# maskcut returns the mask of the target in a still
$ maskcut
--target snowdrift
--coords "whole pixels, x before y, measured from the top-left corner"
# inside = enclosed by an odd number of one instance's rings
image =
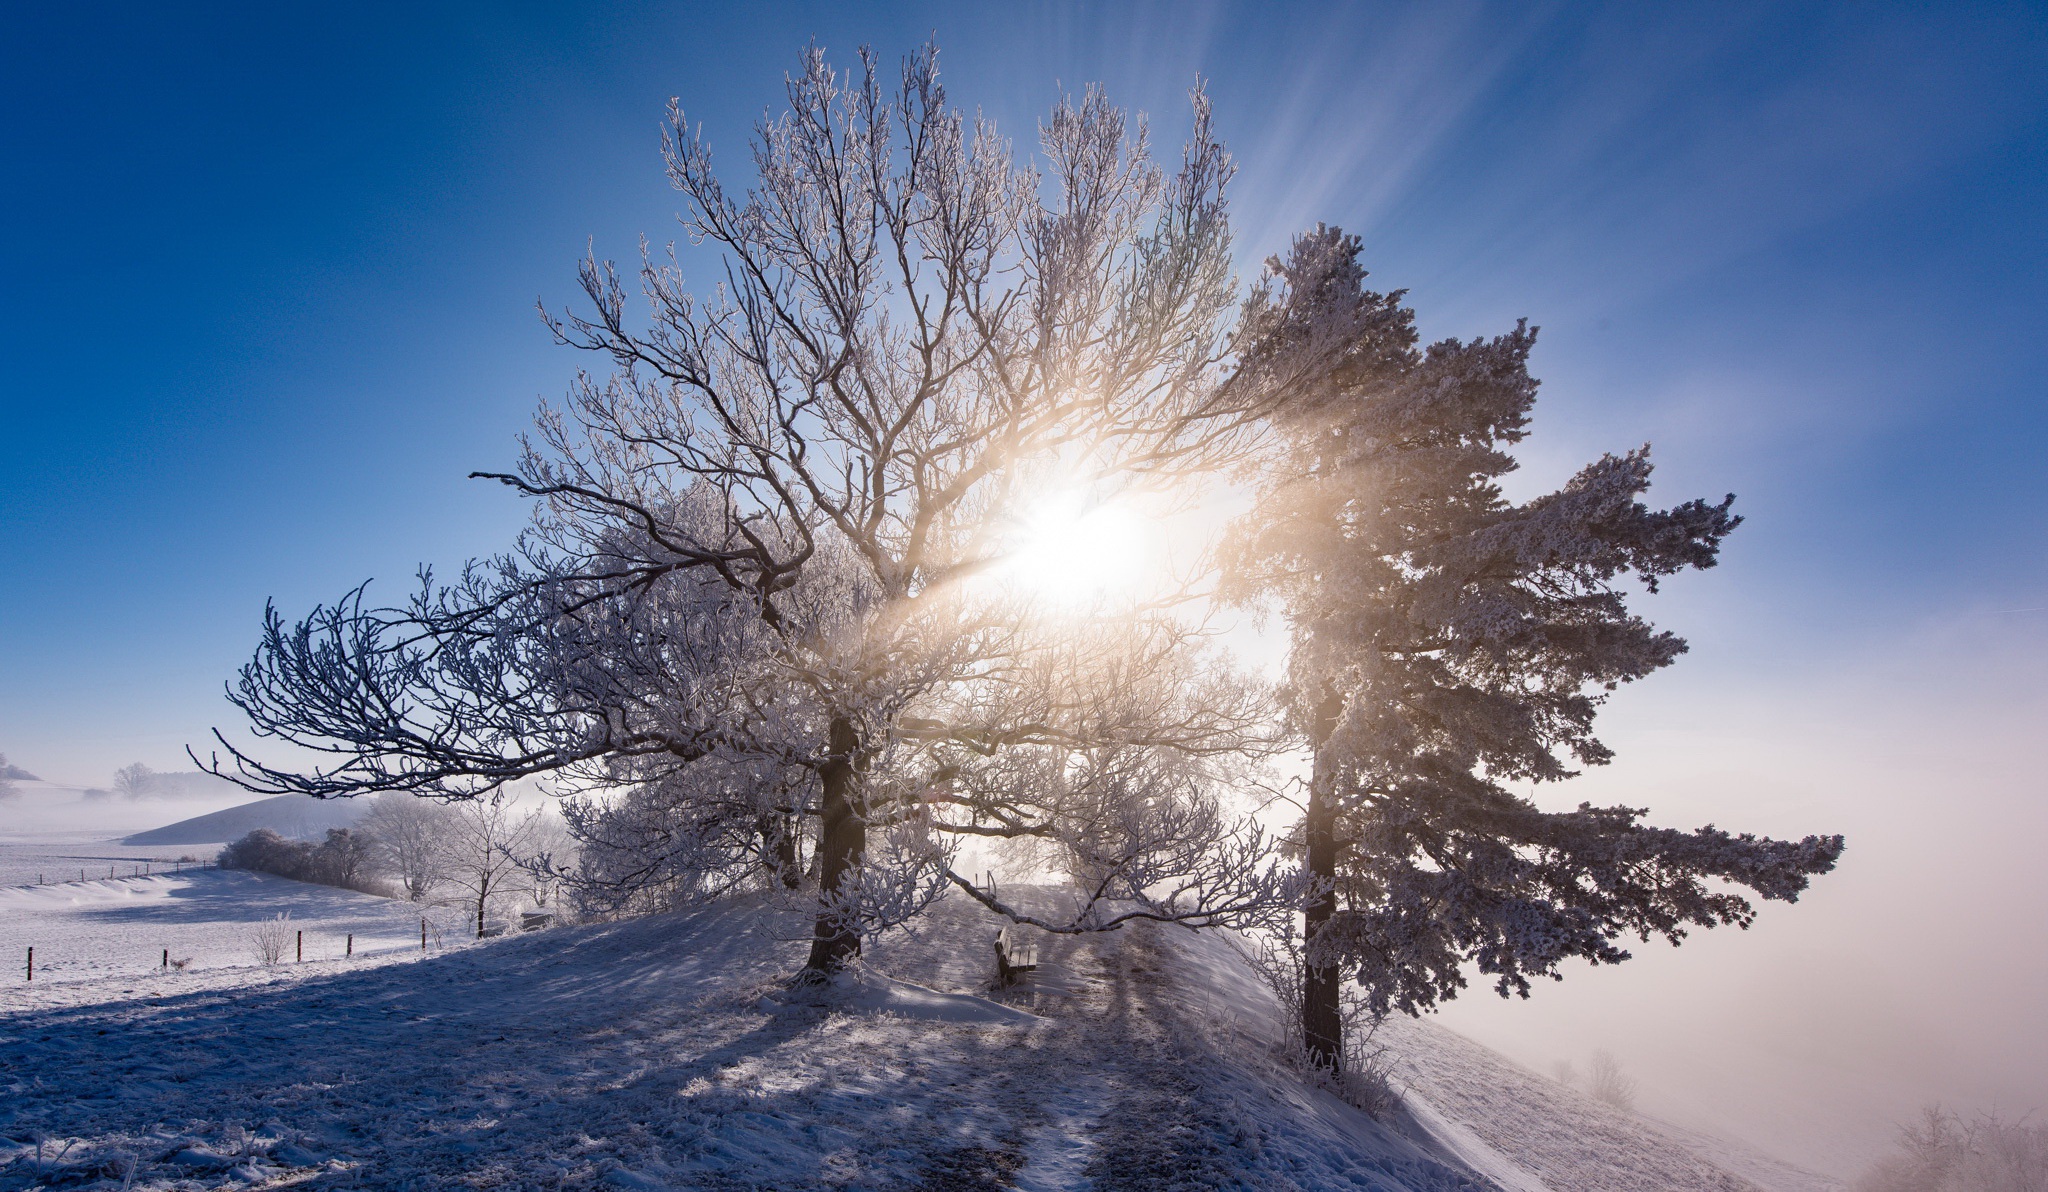
[[[756,903],[606,926],[546,931],[403,961],[393,957],[229,974],[147,974],[0,996],[0,1188],[84,1186],[101,1179],[138,1189],[291,1182],[292,1186],[706,1189],[1354,1189],[1407,1192],[1520,1188],[1746,1189],[1754,1185],[1687,1150],[1672,1163],[1631,1149],[1679,1144],[1613,1124],[1570,1169],[1556,1155],[1558,1134],[1463,1115],[1543,1113],[1519,1091],[1497,1100],[1487,1089],[1535,1078],[1442,1031],[1416,1024],[1401,1038],[1425,1111],[1384,1125],[1296,1079],[1272,1057],[1272,1001],[1224,938],[1142,925],[1106,936],[1045,938],[1038,991],[992,991],[994,923],[970,904],[944,903],[916,933],[883,941],[863,968],[815,995],[784,989],[804,953],[807,922],[801,910]],[[1570,1181],[1621,1156],[1630,1162],[1611,1185]]]

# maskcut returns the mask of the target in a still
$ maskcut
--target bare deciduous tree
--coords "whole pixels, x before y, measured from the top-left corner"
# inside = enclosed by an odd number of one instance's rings
[[[1924,1110],[1920,1119],[1900,1126],[1897,1151],[1873,1164],[1853,1185],[1854,1192],[2033,1192],[2048,1188],[2048,1124],[1987,1113],[1968,1120],[1935,1105]]]
[[[1610,1051],[1601,1048],[1593,1053],[1589,1071],[1588,1090],[1593,1097],[1623,1111],[1633,1111],[1639,1083],[1624,1071],[1617,1057]]]
[[[1060,103],[1038,131],[1043,172],[1021,162],[990,125],[949,108],[929,49],[888,89],[869,54],[845,77],[812,50],[789,84],[789,111],[757,130],[753,190],[740,198],[720,181],[703,135],[672,110],[665,155],[689,236],[723,256],[722,286],[693,293],[677,261],[644,254],[638,281],[652,317],[637,325],[615,266],[591,258],[581,270],[588,309],[548,320],[562,342],[609,359],[609,376],[581,376],[564,404],[545,409],[517,472],[493,477],[536,499],[535,524],[519,550],[393,610],[365,607],[361,591],[293,626],[271,612],[259,652],[232,695],[258,732],[327,753],[335,764],[306,772],[268,766],[230,745],[242,781],[257,788],[342,796],[379,788],[471,799],[532,773],[641,792],[622,814],[571,815],[597,846],[585,856],[624,891],[641,878],[701,892],[748,872],[788,880],[797,853],[809,854],[820,902],[807,975],[828,975],[858,951],[863,934],[913,913],[947,884],[1019,914],[951,869],[951,841],[963,837],[1055,837],[1081,852],[1094,892],[1069,929],[1100,929],[1132,917],[1220,923],[1277,896],[1285,884],[1214,801],[1214,770],[1187,763],[1247,747],[1255,720],[1192,699],[1186,635],[1135,611],[1112,672],[976,584],[1014,547],[1014,527],[1032,504],[1061,489],[1103,498],[1170,487],[1241,460],[1274,396],[1310,374],[1320,342],[1285,342],[1239,364],[1224,187],[1232,170],[1197,91],[1193,134],[1174,173],[1153,164],[1145,133],[1096,91]],[[1293,300],[1285,284],[1253,293],[1251,327]],[[1077,790],[1039,780],[1078,767],[1092,776]],[[733,775],[759,778],[736,799]],[[612,832],[654,848],[613,847]]]
[[[138,762],[116,771],[113,788],[115,792],[128,799],[137,799],[156,792],[158,788],[160,776],[145,764]]]
[[[426,901],[443,878],[439,865],[441,843],[451,811],[446,806],[404,794],[390,793],[379,796],[358,825],[368,840],[373,862],[382,870],[397,879],[408,901]]]
[[[489,912],[494,902],[530,889],[527,865],[531,849],[537,842],[539,812],[516,810],[507,799],[497,796],[466,801],[448,809],[448,814],[437,825],[435,866],[447,885],[459,893],[461,903],[472,909],[476,933],[480,938],[486,930]]]

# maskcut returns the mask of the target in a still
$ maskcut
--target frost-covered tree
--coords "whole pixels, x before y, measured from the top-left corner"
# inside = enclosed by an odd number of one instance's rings
[[[564,403],[544,410],[518,471],[493,477],[537,500],[534,527],[520,550],[391,610],[367,606],[359,593],[294,625],[270,613],[260,651],[231,695],[259,732],[330,756],[314,771],[269,766],[235,749],[240,778],[254,787],[330,796],[384,789],[474,799],[528,774],[558,773],[606,795],[571,818],[586,840],[582,874],[626,896],[650,883],[695,895],[738,879],[788,881],[800,858],[819,905],[807,975],[828,974],[858,952],[863,933],[910,915],[947,885],[1016,912],[951,868],[952,842],[963,837],[1056,838],[1084,851],[1095,894],[1063,929],[1102,929],[1130,916],[1214,924],[1276,896],[1283,882],[1256,862],[1262,844],[1216,811],[1214,760],[1246,745],[1257,723],[1236,700],[1204,705],[1191,639],[1160,617],[1133,616],[1112,657],[1061,648],[1067,632],[989,595],[977,582],[1005,557],[1030,506],[1060,489],[1103,499],[1239,463],[1269,402],[1312,368],[1302,345],[1277,342],[1240,368],[1224,189],[1232,169],[1196,93],[1194,132],[1174,172],[1153,163],[1145,132],[1096,92],[1060,103],[1039,130],[1039,168],[1021,160],[991,126],[949,107],[928,49],[888,88],[869,54],[845,77],[813,50],[789,83],[789,111],[758,128],[751,191],[728,191],[701,133],[673,109],[665,155],[690,237],[723,258],[718,288],[693,291],[674,258],[642,257],[643,324],[611,263],[585,262],[583,313],[549,317],[560,340],[608,359],[609,375],[581,377]],[[1260,290],[1249,326],[1282,296]]]
[[[1631,612],[1621,581],[1632,575],[1653,592],[1663,577],[1713,564],[1721,541],[1738,523],[1727,500],[1653,509],[1641,502],[1652,474],[1647,448],[1597,460],[1555,491],[1517,503],[1501,493],[1537,391],[1526,365],[1535,330],[1421,347],[1402,294],[1367,291],[1356,238],[1325,227],[1301,238],[1277,269],[1296,300],[1272,309],[1261,330],[1273,343],[1345,340],[1320,389],[1303,388],[1274,418],[1282,452],[1236,541],[1231,592],[1246,602],[1276,597],[1291,629],[1290,715],[1314,758],[1300,835],[1308,877],[1302,1035],[1312,1057],[1332,1067],[1340,1054],[1339,977],[1356,977],[1374,1013],[1422,1011],[1458,993],[1468,961],[1514,995],[1573,956],[1604,964],[1626,960],[1620,937],[1682,939],[1689,927],[1750,923],[1755,910],[1736,888],[1791,901],[1841,853],[1839,835],[1785,842],[1703,828],[1688,833],[1647,826],[1635,807],[1542,808],[1530,789],[1611,759],[1592,727],[1605,693],[1672,663],[1687,647]]]
[[[2038,1192],[2048,1188],[2048,1125],[2022,1118],[2016,1121],[1994,1113],[1967,1120],[1935,1105],[1924,1110],[1920,1120],[1900,1126],[1896,1151],[1873,1164],[1853,1185],[1854,1192]]]
[[[137,799],[158,792],[161,777],[147,765],[137,762],[116,771],[113,789],[125,798]]]
[[[360,834],[367,840],[372,863],[381,871],[396,878],[408,901],[425,902],[443,879],[440,863],[442,838],[446,833],[450,810],[444,805],[397,792],[378,796],[359,824]]]
[[[13,779],[12,768],[8,762],[5,754],[0,754],[0,801],[8,801],[19,797],[20,792]]]
[[[1639,1083],[1625,1072],[1618,1058],[1611,1052],[1602,1049],[1594,1051],[1590,1065],[1588,1090],[1593,1097],[1623,1111],[1633,1112]]]
[[[540,812],[519,810],[502,796],[471,799],[448,808],[435,839],[437,868],[445,885],[454,891],[458,902],[472,911],[477,936],[483,936],[492,905],[530,890],[529,862],[540,843]]]

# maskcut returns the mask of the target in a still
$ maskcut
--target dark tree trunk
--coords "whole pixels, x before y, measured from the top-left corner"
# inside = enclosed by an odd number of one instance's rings
[[[1320,932],[1336,914],[1337,900],[1334,886],[1337,858],[1335,773],[1325,749],[1342,705],[1335,697],[1328,697],[1318,709],[1314,729],[1314,761],[1304,825],[1307,869],[1312,888],[1304,906],[1304,940],[1311,956]],[[1334,1074],[1342,1069],[1342,1024],[1339,968],[1335,965],[1317,966],[1304,962],[1301,1003],[1303,1043],[1312,1063]]]
[[[866,842],[866,820],[858,788],[854,757],[859,743],[852,721],[837,716],[830,725],[830,758],[821,771],[821,826],[818,847],[821,901],[841,892],[856,878]],[[859,930],[822,902],[814,929],[813,945],[804,971],[805,980],[820,980],[836,972],[860,952]]]
[[[795,818],[788,814],[773,812],[757,817],[757,832],[761,839],[763,863],[784,889],[796,889],[801,883],[803,874],[798,862],[798,842]]]

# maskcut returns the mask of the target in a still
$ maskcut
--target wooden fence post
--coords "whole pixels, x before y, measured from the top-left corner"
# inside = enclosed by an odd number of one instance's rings
[[[168,949],[164,948],[162,956],[161,968],[168,971]]]
[[[353,936],[350,932],[347,936],[346,950],[345,955],[352,958],[353,950]]]
[[[27,947],[27,975],[26,979],[31,982],[33,981],[34,969],[33,946]]]
[[[295,959],[298,963],[303,961],[303,930],[296,931],[296,954]]]
[[[422,916],[421,923],[421,950],[425,951],[427,947],[427,924],[426,919]]]

